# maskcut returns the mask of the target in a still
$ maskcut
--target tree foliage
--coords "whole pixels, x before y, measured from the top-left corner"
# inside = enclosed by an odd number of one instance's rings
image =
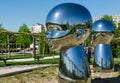
[[[39,53],[42,54],[43,54],[43,50],[45,54],[47,54],[51,53],[49,47],[49,46],[46,42],[44,37],[40,37],[39,40]],[[41,32],[40,33],[40,34],[45,35],[47,33],[43,31]]]
[[[32,37],[33,36],[29,35],[26,33],[30,33],[30,32],[26,24],[24,24],[21,26],[20,27],[18,32],[23,32],[27,34],[25,34],[18,34],[16,40],[17,43],[21,44],[21,46],[25,48],[28,47],[29,47],[29,46],[32,42]]]
[[[106,15],[105,15],[100,18],[106,20],[113,22],[113,20],[112,16]]]
[[[118,22],[118,28],[120,31],[120,22]]]
[[[7,34],[3,33],[0,33],[0,43],[4,44],[6,47],[7,43]],[[0,24],[0,31],[3,32],[7,32],[7,30],[3,28],[5,27],[2,26],[2,24]]]

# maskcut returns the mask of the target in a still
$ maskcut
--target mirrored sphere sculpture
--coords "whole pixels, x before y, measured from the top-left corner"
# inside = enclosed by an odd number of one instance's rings
[[[84,53],[84,49],[82,45],[81,44],[87,39],[90,34],[90,30],[91,22],[92,18],[90,13],[86,8],[81,5],[73,3],[64,3],[59,5],[58,5],[51,9],[47,16],[46,21],[47,32],[46,37],[47,40],[46,40],[51,47],[49,48],[53,51],[59,51],[61,55],[60,56],[59,76],[59,83],[81,83],[81,82],[85,83],[89,81],[90,82],[88,79],[90,78],[90,70],[87,59],[86,60],[86,56]]]
[[[110,45],[109,45],[113,38],[114,34],[112,33],[114,30],[114,25],[112,24],[113,23],[107,20],[97,20],[99,21],[95,21],[92,26],[92,43],[94,47],[95,45],[95,50],[94,63],[94,67],[99,68],[97,69],[108,70],[112,70],[113,68],[113,58],[112,53],[110,47]]]

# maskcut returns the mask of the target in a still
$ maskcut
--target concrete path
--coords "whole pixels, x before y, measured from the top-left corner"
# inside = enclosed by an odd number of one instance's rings
[[[25,58],[23,59],[19,59],[7,60],[7,62],[20,62],[29,61],[33,61],[35,59],[33,58]],[[59,58],[59,56],[48,56],[50,57],[46,57],[39,59],[41,60],[48,59]]]
[[[16,74],[25,72],[30,71],[36,69],[40,67],[46,67],[53,66],[57,66],[59,64],[38,64],[36,65],[26,65],[12,66],[0,67],[0,77],[8,76]]]
[[[40,67],[47,67],[52,65],[54,64],[37,64],[35,65],[24,65],[12,66],[0,67],[0,77],[2,77],[12,75],[19,73],[30,71]],[[25,59],[19,59],[7,60],[7,62],[21,62],[28,61],[32,61],[35,59],[33,58],[27,58]],[[59,56],[49,56],[51,57],[46,57],[39,59],[41,60],[48,59],[59,58]],[[57,65],[59,64],[55,64],[53,65]]]

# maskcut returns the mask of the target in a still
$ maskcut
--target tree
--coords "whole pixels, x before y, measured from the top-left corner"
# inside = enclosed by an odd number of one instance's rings
[[[20,26],[20,28],[18,32],[23,32],[27,34],[25,34],[18,34],[16,40],[17,43],[22,44],[20,45],[24,48],[30,47],[29,46],[32,42],[32,37],[33,36],[29,35],[26,33],[30,33],[30,32],[26,24],[22,24],[24,25]]]
[[[120,31],[120,22],[118,22],[118,28]]]
[[[113,56],[114,57],[120,57],[120,40],[113,40],[111,43],[111,48]]]
[[[106,15],[105,15],[100,18],[106,20],[113,22],[113,20],[112,16]]]
[[[7,44],[7,34],[4,33],[0,33],[0,43],[4,44],[5,47]],[[6,28],[5,30],[4,28],[1,23],[0,25],[0,32],[7,32]]]
[[[48,43],[45,41],[45,36],[43,37],[39,37],[39,53],[41,54],[45,53],[43,54],[49,54],[52,53],[50,54],[54,53],[50,51]],[[47,33],[43,31],[41,32],[40,33],[40,34],[45,35]]]

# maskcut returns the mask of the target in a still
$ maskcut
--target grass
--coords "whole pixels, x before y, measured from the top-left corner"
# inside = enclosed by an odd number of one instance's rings
[[[118,71],[118,74],[120,78],[120,71]]]
[[[120,64],[120,58],[114,58],[114,64]],[[90,60],[93,65],[94,58],[91,58]]]
[[[56,59],[49,59],[37,61],[31,61],[19,62],[7,62],[7,66],[11,66],[20,65],[25,65],[38,64],[58,64],[59,62],[59,58],[54,58]],[[6,65],[2,62],[0,62],[0,67],[4,66]]]
[[[49,83],[47,82],[52,83],[56,83],[58,75],[57,71],[58,69],[58,67],[52,66],[45,68],[39,68],[30,72],[23,73],[14,75],[12,76],[0,78],[0,83]],[[54,78],[54,82],[53,80]]]
[[[4,55],[0,55],[0,58],[4,58],[7,59],[5,58],[11,59],[21,59],[28,58],[32,58],[34,56],[32,54],[28,54],[22,55],[24,54],[20,54],[18,55],[12,55],[8,58],[8,56]],[[45,54],[45,57],[49,56],[53,56],[53,54]],[[36,54],[36,56],[44,56],[41,54]],[[54,54],[57,55],[59,54]]]
[[[59,58],[55,59],[50,59],[37,61],[32,61],[18,62],[7,62],[8,67],[10,65],[14,66],[15,65],[25,65],[38,64],[58,64],[59,62]],[[115,58],[114,60],[114,64],[120,64],[120,59]],[[20,56],[13,56],[12,59],[21,58],[23,57]],[[0,62],[0,67],[4,66],[6,65],[2,62]],[[33,55],[29,55],[27,56],[26,54],[26,59],[28,56],[31,57]],[[93,58],[91,58],[91,62],[93,63]],[[25,56],[24,57],[25,59]]]

